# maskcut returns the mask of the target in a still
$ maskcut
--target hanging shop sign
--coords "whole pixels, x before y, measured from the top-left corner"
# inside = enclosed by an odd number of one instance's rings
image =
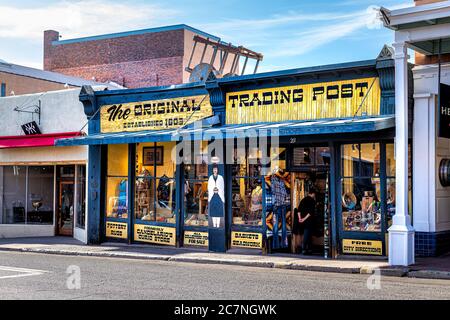
[[[25,135],[30,135],[41,134],[40,128],[39,127],[35,121],[31,121],[31,122],[21,125],[21,127]]]
[[[145,101],[101,106],[100,113],[101,133],[123,132],[131,132],[145,130],[155,130],[179,128],[185,125],[212,115],[212,108],[209,101],[209,96],[192,96],[169,99]]]
[[[297,85],[226,93],[226,124],[233,124],[286,121],[291,120],[305,120],[329,118],[342,118],[365,115],[371,116],[380,115],[380,108],[381,90],[378,78],[364,78],[362,79]]]
[[[135,224],[134,229],[134,240],[137,241],[158,244],[175,246],[176,232],[176,228],[156,226]]]
[[[112,238],[127,239],[128,237],[128,227],[127,223],[112,222],[108,221],[106,223],[106,237]]]
[[[184,245],[197,246],[201,246],[208,247],[209,244],[208,239],[208,233],[206,232],[201,232],[185,231],[184,234]]]
[[[439,117],[438,121],[439,123],[439,137],[444,138],[450,138],[450,86],[440,83],[440,96]]]
[[[347,239],[343,239],[343,246],[342,246],[344,254],[354,254],[375,255],[382,255],[382,241],[364,240]]]
[[[262,234],[260,233],[238,232],[232,231],[231,246],[233,247],[250,248],[261,249],[262,247]]]

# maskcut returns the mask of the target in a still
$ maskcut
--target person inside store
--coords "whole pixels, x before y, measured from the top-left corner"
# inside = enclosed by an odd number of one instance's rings
[[[283,170],[276,165],[272,173],[271,180],[271,190],[273,198],[273,242],[272,247],[273,249],[286,248],[288,245],[286,225],[286,202],[288,198],[288,193],[286,188],[285,183],[282,177],[284,174]],[[282,236],[281,243],[279,242],[278,231],[278,222],[281,221],[282,232]]]
[[[307,196],[301,200],[297,212],[296,217],[299,223],[298,227],[303,233],[302,250],[302,254],[307,255],[312,254],[312,237],[314,226],[314,221],[316,206],[316,192],[312,187],[308,192]]]

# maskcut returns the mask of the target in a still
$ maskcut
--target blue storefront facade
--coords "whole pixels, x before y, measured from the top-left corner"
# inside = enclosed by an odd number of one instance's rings
[[[89,145],[88,186],[88,242],[92,244],[108,241],[201,248],[222,253],[232,249],[260,250],[264,253],[279,252],[299,253],[303,235],[296,209],[312,188],[316,195],[313,240],[314,253],[331,257],[346,254],[388,255],[387,231],[395,210],[395,169],[394,146],[395,123],[394,106],[394,64],[390,49],[385,47],[377,59],[371,60],[218,79],[202,83],[112,91],[94,91],[84,86],[79,97],[90,120],[88,136],[58,140],[57,145]],[[210,212],[212,193],[223,188],[223,212],[212,214],[220,219],[213,223]],[[281,205],[274,184],[280,182],[285,194]],[[218,183],[213,168],[223,179],[223,186]],[[211,188],[211,181],[216,181],[216,189]]]

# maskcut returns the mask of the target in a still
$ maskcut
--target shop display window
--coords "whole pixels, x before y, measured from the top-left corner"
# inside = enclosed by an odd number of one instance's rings
[[[263,167],[261,163],[261,152],[256,148],[248,148],[245,150],[238,150],[237,154],[240,154],[240,157],[235,157],[234,165],[232,165],[232,206],[233,224],[239,225],[258,226],[262,226],[262,206],[263,202],[262,179]],[[276,161],[278,165],[285,165],[285,160],[279,158],[279,147],[276,151]]]
[[[54,184],[55,166],[30,166],[28,169],[28,189],[27,224],[53,224],[54,190]]]
[[[153,221],[176,224],[175,211],[176,202],[175,199],[175,164],[171,157],[173,148],[175,148],[175,143],[141,143],[136,145],[136,169],[135,192],[135,219],[145,221]]]
[[[392,224],[392,219],[395,214],[396,205],[395,204],[395,193],[396,189],[395,172],[396,168],[395,151],[394,145],[394,143],[386,144],[386,174],[387,178],[386,189],[386,219],[388,229]],[[412,179],[411,144],[408,147],[408,204],[409,214],[412,219]]]
[[[187,226],[195,226],[208,227],[208,159],[208,144],[206,141],[202,141],[200,147],[200,154],[194,154],[195,163],[188,163],[184,164],[184,183],[183,188],[184,224]]]
[[[26,188],[27,166],[0,166],[0,179],[3,192],[0,204],[1,208],[0,219],[0,224],[24,224],[26,215]]]
[[[345,231],[362,231],[381,232],[381,208],[379,183],[370,178],[344,178],[342,182],[342,191],[343,189],[342,202],[343,210],[342,217]]]
[[[106,216],[110,218],[128,219],[128,144],[122,144],[120,145],[108,145],[107,160],[106,194]]]
[[[83,165],[76,166],[77,174],[77,178],[76,182],[77,186],[76,207],[77,208],[76,223],[76,227],[83,229],[85,228],[86,218],[86,167],[87,166]]]
[[[382,226],[381,196],[380,159],[380,143],[368,143],[366,144],[351,144],[342,146],[342,170],[343,174],[342,183],[342,195],[341,199],[342,205],[342,221],[344,231],[375,232],[381,232]]]

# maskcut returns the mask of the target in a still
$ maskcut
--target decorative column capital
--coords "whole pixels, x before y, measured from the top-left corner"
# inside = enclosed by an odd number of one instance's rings
[[[393,46],[395,51],[394,55],[394,59],[401,59],[406,60],[408,59],[407,48],[408,48],[406,43],[404,42],[396,42],[391,45]]]

